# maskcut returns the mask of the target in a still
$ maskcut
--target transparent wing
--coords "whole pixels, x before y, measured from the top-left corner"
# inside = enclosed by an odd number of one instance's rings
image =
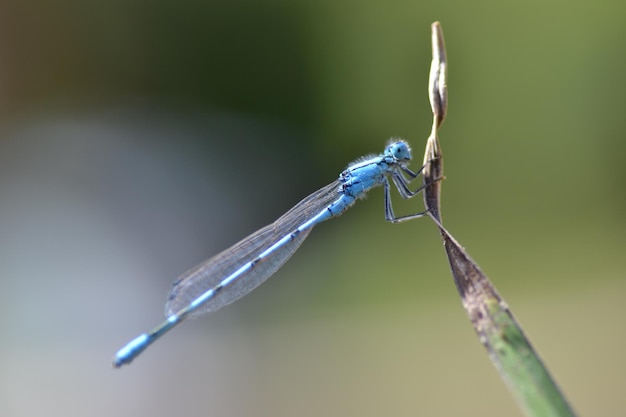
[[[257,257],[264,251],[285,236],[294,231],[301,225],[319,213],[339,197],[338,190],[341,184],[336,181],[310,195],[304,199],[273,223],[257,231],[229,248],[182,274],[174,283],[166,305],[166,317],[174,314],[186,307],[199,296],[218,285],[226,278]],[[228,285],[223,287],[215,296],[192,313],[192,316],[215,311],[246,295],[276,272],[293,254],[307,237],[311,229],[308,229],[272,252],[265,261],[244,272]]]

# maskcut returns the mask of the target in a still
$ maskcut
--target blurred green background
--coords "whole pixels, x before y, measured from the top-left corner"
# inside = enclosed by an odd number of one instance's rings
[[[453,284],[436,228],[428,219],[397,225],[385,223],[381,189],[340,218],[319,226],[283,270],[247,298],[211,316],[183,324],[122,371],[110,370],[112,354],[131,338],[159,323],[169,283],[180,273],[278,217],[307,194],[332,181],[351,159],[381,151],[390,136],[405,137],[413,145],[417,169],[432,121],[427,95],[431,21],[442,21],[449,57],[449,113],[440,133],[447,166],[443,197],[444,222],[497,286],[576,410],[582,415],[620,415],[626,407],[624,247],[625,211],[626,7],[623,2],[371,1],[199,1],[4,1],[0,2],[0,297],[1,310],[0,414],[4,416],[218,415],[223,416],[496,416],[521,414],[472,331]],[[421,210],[421,201],[396,202],[399,214]]]

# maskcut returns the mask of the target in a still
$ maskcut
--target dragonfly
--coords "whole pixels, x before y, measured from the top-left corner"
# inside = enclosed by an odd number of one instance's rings
[[[165,310],[166,320],[149,332],[141,334],[117,352],[112,365],[117,368],[132,361],[149,346],[187,318],[216,311],[248,294],[265,281],[284,265],[305,240],[315,225],[342,214],[373,188],[383,185],[384,193],[385,219],[393,224],[425,216],[427,211],[396,217],[394,213],[391,200],[391,180],[402,198],[407,199],[415,196],[430,184],[423,183],[413,192],[410,187],[411,182],[421,174],[425,165],[415,172],[408,167],[412,158],[410,146],[405,140],[392,140],[381,154],[363,157],[350,164],[339,176],[337,180],[306,197],[273,223],[255,232],[234,245],[184,273],[173,282]]]

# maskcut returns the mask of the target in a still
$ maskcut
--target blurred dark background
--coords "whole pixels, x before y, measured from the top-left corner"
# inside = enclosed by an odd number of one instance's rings
[[[168,286],[177,275],[278,217],[303,197],[335,179],[347,163],[364,154],[380,152],[389,137],[404,137],[413,145],[417,169],[432,121],[427,95],[431,21],[442,21],[449,55],[449,114],[440,134],[447,164],[442,203],[445,223],[493,280],[580,415],[618,415],[626,406],[625,387],[625,210],[626,6],[621,2],[462,2],[237,0],[233,1],[78,1],[0,0],[0,298],[1,311],[0,414],[4,416],[216,415],[223,416],[450,416],[521,415],[476,338],[462,308],[434,225],[427,219],[394,226],[385,222],[381,189],[340,218],[319,226],[291,261],[268,282],[245,299],[209,317],[183,324],[122,371],[110,370],[112,354],[133,337],[159,323]],[[406,213],[423,209],[417,200],[397,203],[397,212]]]

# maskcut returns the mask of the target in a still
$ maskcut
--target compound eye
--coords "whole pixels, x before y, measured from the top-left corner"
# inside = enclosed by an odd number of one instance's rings
[[[392,144],[390,149],[391,153],[395,159],[400,160],[411,160],[411,154],[410,150],[408,146],[405,142],[397,142]]]

